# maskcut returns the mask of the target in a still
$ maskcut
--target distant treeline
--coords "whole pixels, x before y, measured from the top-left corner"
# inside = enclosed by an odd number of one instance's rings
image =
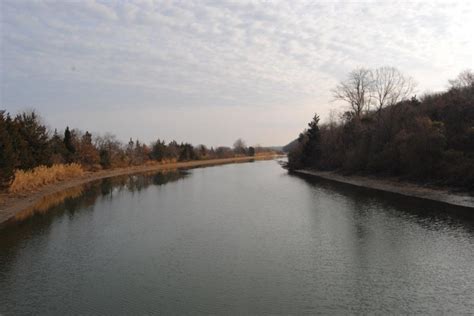
[[[253,156],[270,150],[257,146],[253,147],[247,147],[244,141],[239,139],[235,142],[233,148],[227,147],[208,148],[204,145],[194,146],[188,143],[178,143],[174,141],[167,143],[159,139],[148,145],[132,139],[126,144],[121,143],[114,135],[94,136],[90,133],[67,127],[62,133],[48,131],[47,127],[43,123],[35,111],[20,113],[13,117],[5,111],[0,111],[0,185],[5,186],[9,184],[16,170],[29,170],[42,165],[49,166],[56,164],[62,164],[77,163],[90,170],[95,170],[144,164],[149,161],[170,162],[220,158],[227,158],[239,156]]]
[[[320,124],[318,115],[315,115],[308,128],[301,133],[296,142],[290,144],[289,162],[289,169],[310,168],[325,170],[336,170],[346,173],[359,173],[395,176],[412,180],[474,189],[474,73],[469,70],[464,71],[455,79],[449,81],[449,88],[446,92],[429,94],[419,98],[413,95],[414,81],[394,68],[385,67],[374,70],[358,69],[354,71],[332,91],[335,99],[345,101],[349,106],[349,110],[336,117],[332,115],[328,123]]]

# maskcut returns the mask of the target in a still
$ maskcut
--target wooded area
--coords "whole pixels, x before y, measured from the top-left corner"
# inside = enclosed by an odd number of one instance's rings
[[[227,158],[239,156],[253,156],[269,150],[258,146],[248,148],[242,139],[238,139],[234,144],[233,148],[223,146],[215,148],[202,145],[194,146],[189,143],[179,143],[174,140],[168,143],[159,139],[148,145],[136,140],[131,139],[127,144],[123,144],[112,134],[94,137],[89,131],[83,132],[77,129],[66,128],[63,133],[49,131],[36,112],[24,112],[13,117],[5,111],[0,111],[0,186],[4,187],[10,185],[16,170],[29,170],[41,166],[48,166],[68,164],[77,169],[74,165],[78,164],[87,170],[96,170],[139,165],[152,161],[163,163],[181,161],[221,158]]]
[[[474,190],[474,73],[469,70],[464,71],[455,79],[449,81],[449,87],[446,92],[427,94],[418,99],[413,93],[415,85],[413,79],[405,76],[394,68],[385,67],[374,70],[366,69],[358,69],[350,73],[345,81],[341,82],[333,91],[334,99],[346,101],[350,110],[342,113],[337,119],[333,115],[327,123],[320,124],[319,116],[315,115],[308,128],[301,133],[289,152],[289,169],[313,168],[323,170],[338,170],[344,173],[361,173],[394,176],[442,185],[458,186]]]

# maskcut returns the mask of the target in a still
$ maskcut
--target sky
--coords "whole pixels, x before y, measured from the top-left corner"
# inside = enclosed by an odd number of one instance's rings
[[[84,0],[80,1],[0,0],[0,108],[14,114],[19,111],[36,109],[51,129],[63,130],[66,125],[99,134],[110,132],[125,141],[132,137],[147,142],[157,139],[187,141],[194,144],[231,145],[238,138],[242,138],[250,145],[283,145],[297,137],[316,112],[325,120],[331,111],[342,111],[345,105],[333,101],[330,90],[352,70],[359,67],[393,66],[418,81],[417,94],[447,89],[447,81],[466,68],[474,68],[474,1],[445,2],[319,1],[231,1],[226,0],[141,1]]]

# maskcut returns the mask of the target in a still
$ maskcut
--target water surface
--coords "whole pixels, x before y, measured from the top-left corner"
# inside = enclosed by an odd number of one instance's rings
[[[468,313],[474,311],[474,221],[468,211],[440,204],[290,175],[275,161],[261,161],[180,171],[107,179],[50,199],[34,210],[30,210],[0,230],[0,314],[119,314],[274,313],[379,313],[444,313],[453,314]]]

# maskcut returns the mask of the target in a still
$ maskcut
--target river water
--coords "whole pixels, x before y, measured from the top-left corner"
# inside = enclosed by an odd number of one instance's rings
[[[303,313],[342,314],[391,313],[458,314],[474,312],[474,221],[469,211],[439,204],[289,174],[275,161],[261,161],[109,179],[71,190],[45,200],[36,208],[22,214],[0,229],[0,314],[163,314],[299,314]]]

